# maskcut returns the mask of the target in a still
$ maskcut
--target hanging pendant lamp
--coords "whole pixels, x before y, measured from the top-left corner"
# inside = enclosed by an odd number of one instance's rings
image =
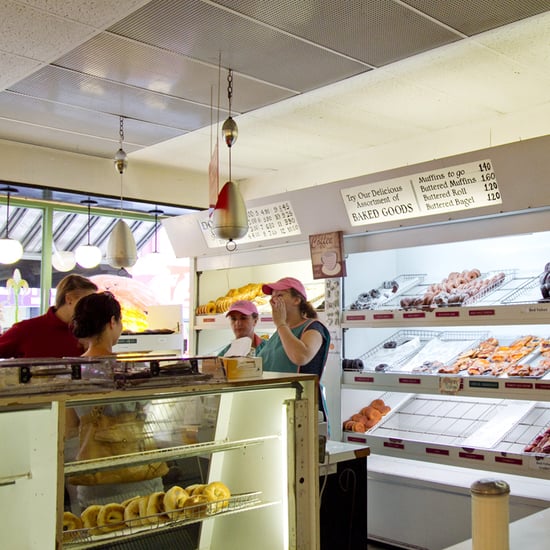
[[[217,237],[231,242],[236,239],[244,237],[248,231],[248,223],[246,206],[238,187],[232,180],[231,167],[231,148],[236,141],[238,136],[238,127],[231,115],[231,110],[233,77],[231,68],[227,76],[228,86],[229,115],[222,127],[222,133],[229,152],[229,181],[226,182],[219,194],[212,216],[212,230]]]
[[[75,258],[77,263],[84,268],[92,268],[97,266],[101,262],[102,256],[101,248],[90,244],[91,213],[91,205],[97,204],[97,201],[88,199],[81,201],[81,204],[87,205],[87,244],[78,246],[75,252]]]
[[[106,259],[108,264],[117,268],[124,268],[133,266],[137,260],[137,249],[134,237],[129,226],[122,218],[123,192],[123,174],[128,165],[126,152],[123,150],[124,130],[123,123],[124,119],[121,115],[119,132],[120,140],[120,146],[115,156],[114,161],[115,169],[120,175],[120,218],[116,223],[112,231],[108,241]]]
[[[6,236],[0,239],[0,263],[7,265],[12,264],[20,260],[23,254],[23,248],[21,244],[18,240],[9,237],[10,207],[10,197],[12,193],[17,193],[18,189],[8,186],[1,189],[7,193],[6,212]]]

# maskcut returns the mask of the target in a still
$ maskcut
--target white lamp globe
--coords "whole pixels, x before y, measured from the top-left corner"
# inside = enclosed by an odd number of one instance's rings
[[[102,256],[102,252],[98,247],[90,245],[80,245],[75,251],[75,255],[76,261],[81,267],[86,268],[92,268],[97,266],[101,262]]]
[[[75,267],[76,263],[75,253],[71,251],[55,251],[52,257],[52,264],[54,268],[58,271],[62,272],[66,272],[70,271]]]
[[[5,264],[12,264],[18,261],[22,256],[23,252],[23,248],[21,244],[18,240],[10,238],[4,238],[0,240],[0,263]]]

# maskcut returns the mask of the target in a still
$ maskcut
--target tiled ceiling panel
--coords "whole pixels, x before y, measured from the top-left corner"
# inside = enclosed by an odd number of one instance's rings
[[[506,116],[519,121],[526,109],[545,108],[550,78],[550,0],[134,0],[69,2],[61,0],[0,0],[0,140],[13,141],[111,159],[117,145],[118,115],[125,116],[125,148],[137,160],[205,175],[211,150],[213,118],[224,120],[227,108],[227,68],[234,69],[232,109],[240,128],[239,144],[232,159],[241,183],[264,173],[303,173],[315,163],[324,163],[319,172],[324,176],[326,163],[379,153],[368,149],[383,146],[382,157],[400,157],[431,133],[467,129],[467,147],[476,142],[468,129],[477,121],[487,125],[487,135],[495,135],[493,120],[504,129]],[[435,136],[423,156],[437,155],[441,145]],[[537,118],[537,133],[543,123]],[[388,152],[392,144],[398,153]]]
[[[187,57],[110,33],[104,32],[56,61],[56,65],[86,74],[135,87],[153,91],[194,102],[209,105],[212,86],[216,89],[220,78],[225,82],[226,72],[221,75],[219,67],[200,62]],[[234,94],[233,112],[246,112],[272,103],[290,97],[293,92],[236,74],[234,78],[234,86],[239,92]],[[222,98],[221,110],[227,107],[226,99]],[[216,94],[214,103],[218,103]]]
[[[546,0],[421,0],[403,0],[403,2],[417,9],[423,13],[461,32],[468,36],[472,36],[483,32],[492,29],[542,13],[550,9],[550,2]]]
[[[217,66],[221,60],[221,64],[243,74],[298,92],[305,92],[368,70],[364,64],[341,56],[310,43],[220,8],[214,3],[208,3],[197,0],[156,0],[109,28],[111,32],[176,52]]]
[[[129,86],[49,65],[12,87],[13,91],[40,99],[45,99],[57,104],[67,104],[98,112],[119,115],[179,129],[182,133],[208,125],[210,121],[210,107],[188,102],[168,95]]]
[[[426,18],[398,2],[383,0],[349,0],[337,2],[330,0],[307,1],[283,0],[276,2],[268,0],[219,0],[219,3],[251,18],[257,18],[267,25],[305,39],[375,67],[379,67],[424,51],[450,43],[459,39],[459,35],[434,21]]]

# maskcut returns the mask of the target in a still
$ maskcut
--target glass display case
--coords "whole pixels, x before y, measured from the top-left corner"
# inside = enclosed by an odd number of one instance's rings
[[[188,384],[170,382],[121,386],[89,391],[42,393],[0,397],[0,427],[8,457],[2,461],[0,496],[3,538],[10,548],[141,548],[148,544],[155,547],[202,548],[318,548],[317,414],[314,377],[305,375],[278,376],[266,374],[256,380],[227,382],[222,375],[200,379],[200,373]]]

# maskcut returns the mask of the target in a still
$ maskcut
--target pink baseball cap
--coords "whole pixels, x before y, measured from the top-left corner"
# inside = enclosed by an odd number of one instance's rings
[[[245,315],[251,315],[255,314],[258,315],[258,310],[256,306],[253,302],[245,300],[238,300],[233,303],[230,307],[226,315],[227,316],[232,312],[237,312],[241,313]]]
[[[274,283],[264,284],[262,287],[263,292],[266,294],[271,295],[274,290],[284,290],[293,289],[303,296],[307,300],[307,296],[305,288],[303,285],[298,279],[290,277],[285,277]]]

